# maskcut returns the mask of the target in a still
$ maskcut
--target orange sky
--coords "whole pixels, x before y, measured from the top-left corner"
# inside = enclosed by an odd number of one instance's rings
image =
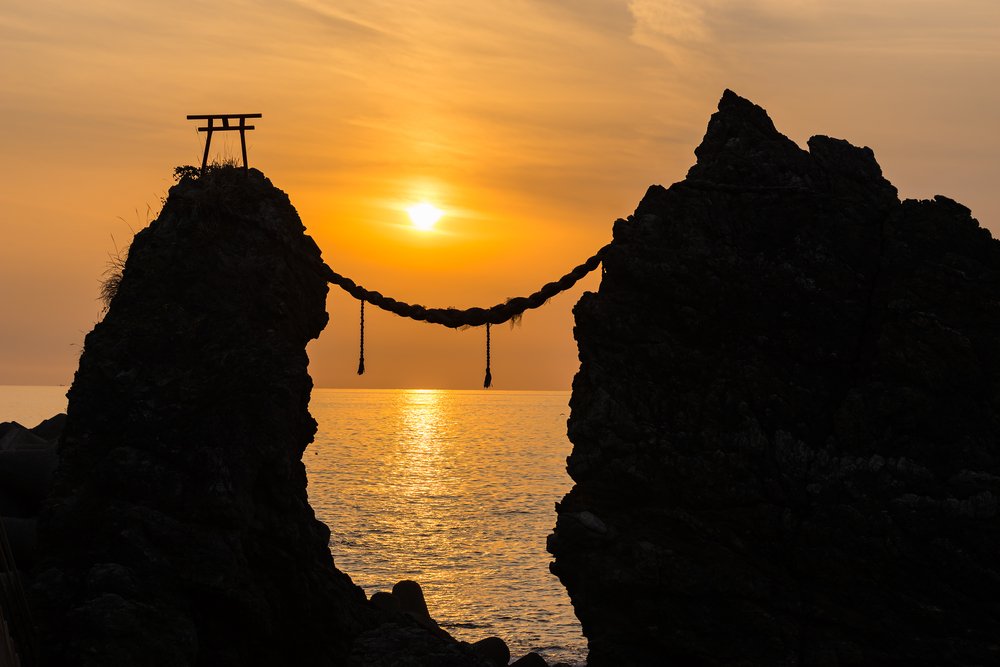
[[[873,147],[886,175],[906,198],[946,194],[968,205],[984,226],[1000,232],[1000,5],[996,0],[573,0],[279,1],[201,2],[5,0],[0,25],[0,384],[69,384],[84,335],[99,318],[98,285],[109,253],[155,216],[175,165],[199,162],[202,138],[184,117],[191,113],[263,112],[249,138],[250,161],[289,195],[331,266],[373,290],[432,306],[491,305],[556,278],[609,240],[612,220],[630,214],[649,184],[681,181],[723,89],[729,87],[767,108],[780,129],[802,145],[811,134],[828,134]],[[447,331],[368,309],[367,376],[357,378],[357,303],[338,291],[330,297],[331,324],[310,350],[311,372],[317,386],[475,388],[483,382],[483,331]],[[597,288],[593,277],[516,326],[494,328],[494,381],[497,388],[568,388],[577,364],[570,309],[583,288]],[[402,208],[425,198],[448,212],[431,234],[412,229]],[[217,157],[239,155],[238,138],[216,134]]]

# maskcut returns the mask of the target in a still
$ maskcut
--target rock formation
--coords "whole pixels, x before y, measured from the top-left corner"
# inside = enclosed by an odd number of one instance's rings
[[[997,515],[1000,479],[1000,247],[963,206],[945,198],[900,202],[869,149],[824,136],[812,137],[805,152],[777,131],[764,110],[727,90],[684,182],[650,188],[632,217],[617,221],[599,292],[585,295],[574,309],[581,367],[574,381],[569,432],[574,448],[567,467],[576,484],[558,507],[558,523],[548,545],[590,644],[590,665],[960,665],[1000,663],[1000,522]]]
[[[135,236],[118,290],[105,317],[88,336],[72,387],[52,498],[39,524],[41,563],[34,583],[48,665],[323,665],[344,663],[353,637],[373,623],[363,591],[335,568],[328,546],[329,529],[315,518],[307,499],[302,453],[317,428],[307,409],[311,387],[305,345],[326,326],[326,286],[319,249],[307,235],[289,199],[258,172],[221,167],[174,185],[158,219]]]

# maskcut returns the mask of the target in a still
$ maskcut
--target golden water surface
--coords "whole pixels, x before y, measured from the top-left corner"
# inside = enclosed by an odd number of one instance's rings
[[[550,661],[584,662],[586,645],[564,589],[549,571],[545,540],[555,524],[554,504],[573,484],[565,472],[565,459],[571,448],[566,436],[569,392],[528,392],[415,390],[356,391],[314,389],[310,409],[320,428],[304,458],[310,478],[309,496],[318,517],[332,528],[331,546],[337,565],[369,593],[390,589],[397,580],[412,579],[422,584],[432,616],[457,638],[471,642],[494,634],[507,641],[515,658],[533,649]]]

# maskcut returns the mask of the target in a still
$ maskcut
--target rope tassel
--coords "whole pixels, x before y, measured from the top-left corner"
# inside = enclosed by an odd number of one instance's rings
[[[359,362],[357,373],[359,376],[365,374],[364,347],[364,333],[365,329],[364,318],[364,313],[365,299],[360,299],[360,339]]]
[[[490,388],[492,381],[491,371],[490,367],[491,363],[491,356],[490,323],[486,323],[486,366],[484,382],[484,388]]]

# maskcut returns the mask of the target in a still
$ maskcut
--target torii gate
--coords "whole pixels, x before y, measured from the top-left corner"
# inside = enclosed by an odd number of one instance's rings
[[[247,113],[245,114],[219,114],[187,115],[187,120],[208,120],[207,126],[197,128],[199,132],[207,132],[205,148],[201,170],[202,174],[206,171],[212,133],[218,131],[239,131],[240,135],[244,170],[248,169],[245,131],[256,129],[253,125],[246,125],[246,118],[262,118],[262,113]],[[239,124],[234,126],[230,124],[230,119],[239,119]],[[219,126],[213,125],[216,119],[221,119],[223,125]]]

